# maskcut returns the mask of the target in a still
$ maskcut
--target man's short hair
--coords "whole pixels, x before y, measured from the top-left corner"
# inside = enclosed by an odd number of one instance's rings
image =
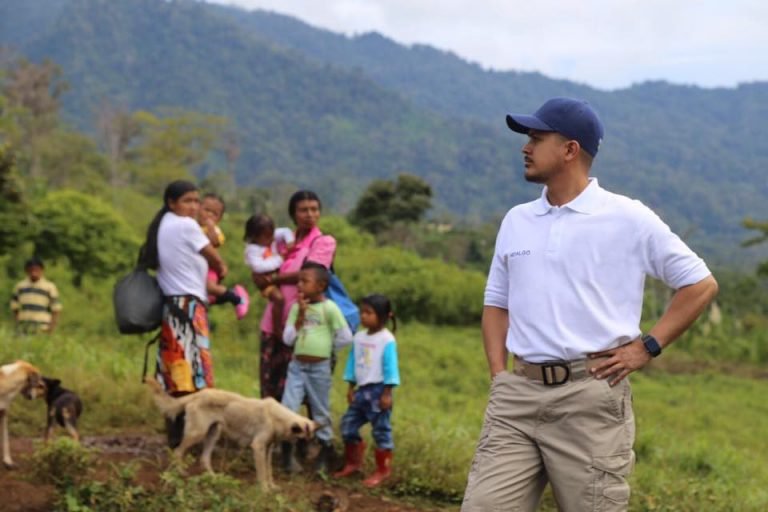
[[[44,268],[44,264],[43,261],[38,257],[34,256],[26,260],[24,267],[25,271],[33,267],[34,267]]]

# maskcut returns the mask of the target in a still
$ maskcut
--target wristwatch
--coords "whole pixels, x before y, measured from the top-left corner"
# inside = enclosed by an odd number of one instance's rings
[[[646,334],[641,337],[643,343],[646,351],[654,358],[660,355],[662,351],[661,346],[656,338],[650,334]]]

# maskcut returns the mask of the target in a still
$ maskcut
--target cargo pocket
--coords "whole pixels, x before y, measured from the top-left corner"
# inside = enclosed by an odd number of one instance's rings
[[[634,466],[634,452],[630,451],[625,453],[607,456],[595,456],[592,463],[594,475],[593,492],[594,505],[593,512],[623,512],[627,511],[630,495],[630,489],[627,479]]]

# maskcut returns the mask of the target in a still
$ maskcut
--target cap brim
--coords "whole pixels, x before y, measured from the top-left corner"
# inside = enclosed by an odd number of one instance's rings
[[[528,115],[508,114],[506,117],[506,122],[509,128],[517,133],[526,134],[532,129],[543,131],[557,131],[534,116]]]

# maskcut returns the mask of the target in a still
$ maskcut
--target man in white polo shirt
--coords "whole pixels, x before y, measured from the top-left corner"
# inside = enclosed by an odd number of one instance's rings
[[[523,150],[526,181],[545,184],[540,199],[511,208],[500,226],[485,293],[482,331],[492,382],[483,428],[469,475],[462,512],[534,511],[546,483],[551,483],[560,511],[623,511],[628,508],[629,486],[626,479],[634,464],[633,442],[635,433],[630,386],[626,376],[644,366],[689,327],[717,294],[717,284],[704,262],[679,239],[658,216],[640,202],[603,190],[589,172],[603,137],[603,123],[585,101],[553,97],[532,115],[507,115],[509,129],[529,136]],[[665,313],[646,335],[639,329],[645,275],[660,279],[676,291]],[[514,357],[513,371],[507,372],[508,358]]]

